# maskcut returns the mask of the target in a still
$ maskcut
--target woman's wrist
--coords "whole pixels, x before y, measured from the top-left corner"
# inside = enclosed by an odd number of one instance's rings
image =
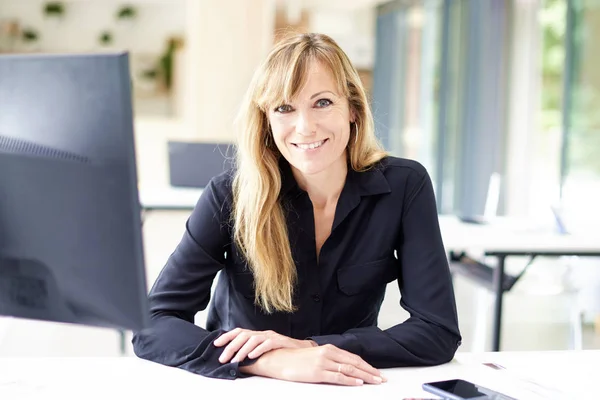
[[[260,371],[261,363],[261,356],[256,361],[249,365],[239,367],[239,371],[245,374],[250,375],[261,375]],[[308,339],[304,340],[297,340],[301,344],[301,348],[307,348],[318,347],[318,345],[315,341]],[[271,352],[276,352],[281,349],[274,349],[276,350],[271,350]]]
[[[245,374],[250,375],[257,375],[256,371],[256,363],[253,363],[253,364],[239,367],[239,371]]]
[[[239,367],[239,371],[245,374],[252,375],[261,375],[259,372],[260,367],[259,362],[260,364],[260,356],[256,361],[249,365]],[[308,339],[304,340],[297,340],[301,348],[307,348],[318,347],[318,345],[315,341]],[[271,350],[272,351],[276,351],[279,349]]]

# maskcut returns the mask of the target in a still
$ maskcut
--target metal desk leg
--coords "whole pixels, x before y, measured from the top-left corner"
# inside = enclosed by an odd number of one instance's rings
[[[119,330],[119,339],[120,349],[120,353],[122,356],[126,355],[126,332],[123,330]]]
[[[493,284],[495,296],[494,318],[493,323],[493,336],[492,351],[500,351],[500,344],[501,328],[502,316],[503,288],[503,281],[505,265],[505,260],[506,256],[502,255],[498,256],[498,264],[494,271]]]

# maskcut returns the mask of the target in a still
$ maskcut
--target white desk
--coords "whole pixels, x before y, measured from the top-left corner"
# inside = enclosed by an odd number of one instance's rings
[[[360,387],[341,387],[330,385],[303,384],[253,377],[233,381],[205,378],[179,369],[166,367],[132,357],[114,358],[0,358],[0,399],[20,400],[54,398],[61,399],[113,399],[129,397],[137,399],[166,399],[207,398],[209,393],[211,398],[236,399],[325,399],[342,398],[346,400],[371,398],[400,400],[413,397],[437,398],[421,389],[422,383],[430,381],[461,378],[519,399],[560,399],[597,398],[597,374],[600,369],[600,351],[584,351],[580,352],[500,353],[483,353],[479,354],[459,353],[453,362],[441,366],[425,368],[400,368],[383,370],[389,381],[381,385],[367,385]],[[504,366],[507,370],[496,370],[483,366],[481,362],[495,362]]]
[[[154,210],[192,210],[195,206],[202,192],[201,188],[187,188],[167,186],[140,186],[138,190],[139,194],[140,202],[142,209],[147,211]]]
[[[502,217],[497,218],[488,224],[463,223],[456,216],[440,215],[439,220],[445,248],[449,251],[469,251],[480,250],[488,254],[503,253],[501,254],[545,253],[561,255],[576,254],[593,252],[600,253],[600,231],[595,235],[562,235],[542,228],[536,227],[524,220]]]
[[[488,224],[480,224],[464,223],[454,216],[443,216],[439,218],[441,231],[445,248],[449,253],[462,253],[479,252],[488,256],[494,256],[499,260],[493,272],[493,288],[495,295],[495,300],[492,339],[492,350],[496,351],[500,350],[500,337],[502,317],[502,307],[504,291],[505,261],[508,256],[529,256],[533,258],[540,256],[560,257],[565,256],[600,257],[600,234],[579,235],[575,234],[564,235],[530,226],[526,221],[500,217]]]

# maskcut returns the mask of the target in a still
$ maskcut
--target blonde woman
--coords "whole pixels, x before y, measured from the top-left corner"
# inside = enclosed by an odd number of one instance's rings
[[[414,161],[387,156],[376,141],[373,119],[360,78],[346,55],[330,37],[318,34],[300,34],[279,42],[255,74],[240,114],[236,170],[215,177],[203,192],[186,225],[184,236],[159,276],[149,295],[153,326],[133,336],[134,351],[139,357],[206,376],[229,379],[254,375],[294,381],[347,385],[378,384],[386,381],[377,368],[441,364],[451,360],[460,343],[454,294],[440,232],[431,181],[425,169]],[[387,284],[397,279],[403,306],[411,318],[385,331],[377,328],[377,318]],[[208,307],[214,277],[221,271],[208,314],[206,330],[193,324],[195,313]]]

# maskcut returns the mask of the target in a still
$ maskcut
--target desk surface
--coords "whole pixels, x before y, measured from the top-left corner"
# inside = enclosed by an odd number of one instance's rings
[[[574,234],[562,235],[543,228],[537,227],[525,220],[498,217],[495,222],[487,224],[479,224],[465,223],[453,216],[440,215],[439,219],[443,240],[446,250],[453,251],[479,250],[491,253],[495,252],[520,254],[529,252],[562,255],[574,254],[579,255],[600,255],[600,234]]]
[[[425,368],[399,368],[383,370],[389,381],[381,385],[366,385],[362,387],[343,387],[294,383],[255,377],[230,381],[206,378],[179,369],[166,367],[132,357],[108,358],[0,358],[0,399],[27,399],[54,398],[69,399],[94,398],[106,399],[132,397],[138,399],[159,399],[206,398],[203,393],[220,393],[222,398],[263,400],[289,398],[317,399],[340,398],[346,400],[371,398],[400,400],[413,397],[436,398],[420,389],[423,382],[456,378],[462,378],[520,399],[594,398],[598,371],[600,371],[600,351],[590,350],[578,352],[571,352],[461,353],[450,363],[441,366]],[[506,370],[496,370],[483,366],[482,362],[494,362],[503,365]]]
[[[138,190],[139,194],[140,203],[143,209],[150,210],[154,209],[177,210],[192,210],[196,204],[203,190],[199,188],[174,187],[170,186],[165,187],[157,186],[140,186]]]

